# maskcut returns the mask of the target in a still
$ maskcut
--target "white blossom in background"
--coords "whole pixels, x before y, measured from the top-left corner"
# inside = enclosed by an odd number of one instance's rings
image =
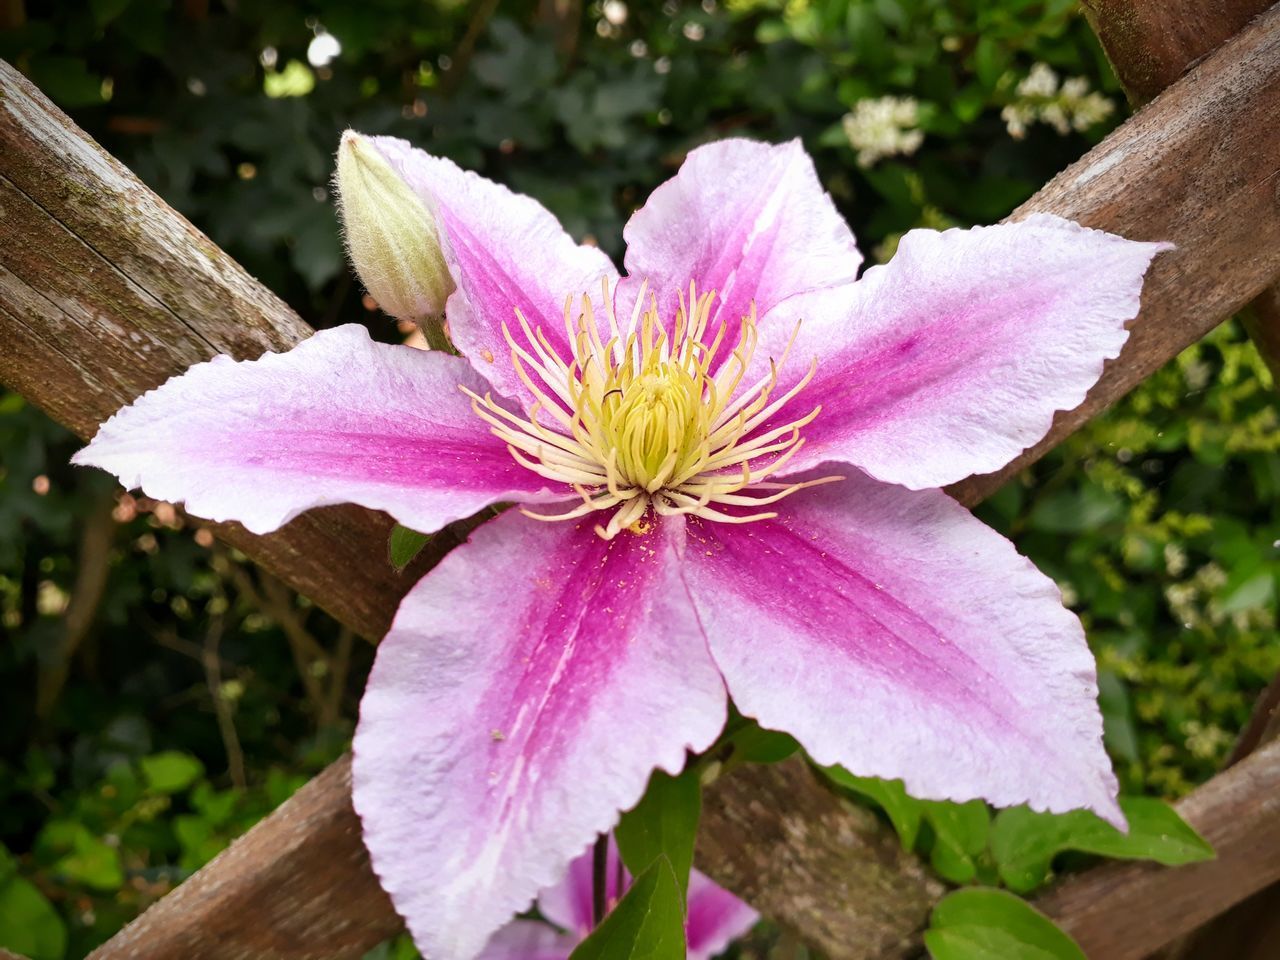
[[[1016,139],[1024,137],[1029,126],[1036,122],[1042,122],[1052,127],[1061,135],[1086,130],[1107,118],[1115,109],[1114,103],[1101,93],[1090,91],[1088,80],[1083,77],[1073,77],[1061,82],[1056,72],[1045,63],[1036,63],[1025,78],[1018,83],[1015,92],[1016,98],[1002,110],[1002,118],[1010,135]]]
[[[857,152],[857,163],[866,168],[889,156],[912,154],[921,146],[925,134],[917,128],[919,121],[919,104],[914,98],[887,96],[858,101],[852,112],[845,115],[842,122],[844,132],[850,144]]]

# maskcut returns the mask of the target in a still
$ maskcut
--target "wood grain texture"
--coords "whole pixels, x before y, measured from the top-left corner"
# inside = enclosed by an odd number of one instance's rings
[[[820,784],[804,761],[794,758],[777,765],[744,765],[705,788],[696,855],[699,866],[719,883],[735,892],[828,956],[901,957],[915,955],[932,906],[946,889],[915,856],[904,852],[897,837],[870,811],[847,802]]]
[[[1233,36],[1253,18],[1272,5],[1273,0],[1081,0],[1086,14],[1132,102],[1142,104],[1153,98],[1180,78],[1188,68]]]
[[[1280,285],[1273,284],[1250,304],[1242,314],[1245,327],[1251,339],[1269,368],[1276,388],[1280,390]]]
[[[0,343],[0,377],[83,435],[120,404],[216,349],[247,357],[305,336],[306,326],[99,149],[9,67],[0,64]],[[1042,208],[1142,239],[1175,239],[1182,248],[1155,268],[1129,348],[1079,412],[1060,418],[1050,439],[1018,462],[1026,464],[1258,292],[1277,271],[1275,180],[1277,146],[1263,135],[1276,111],[1280,58],[1277,17],[1270,14],[1047,187],[1022,212]],[[394,921],[365,864],[341,766],[308,787],[306,817],[288,803],[236,844],[256,852],[254,860],[223,855],[134,923],[147,931],[148,957],[356,956],[383,937]],[[726,852],[734,845],[753,846],[757,858],[791,865],[775,875],[770,914],[814,942],[830,942],[828,930],[843,929],[848,939],[829,948],[834,959],[869,957],[868,945],[898,943],[915,935],[920,918],[896,916],[894,904],[840,903],[817,925],[809,906],[829,894],[832,835],[865,828],[854,813],[816,829],[781,829],[787,810],[750,803],[731,799],[720,821],[710,819],[700,865],[714,876],[731,877],[738,868]],[[382,560],[387,522],[359,510],[328,509],[300,518],[279,534],[259,539],[227,525],[217,532],[365,635],[379,636],[412,576],[393,578]],[[290,895],[283,876],[325,875],[328,863],[343,865],[342,897],[310,905]],[[205,897],[241,905],[240,923],[217,937],[201,936],[201,914],[191,908]],[[970,504],[996,487],[1010,471],[962,486],[957,493]],[[323,949],[305,930],[341,922],[342,940]],[[133,926],[96,956],[129,957]],[[260,927],[291,931],[266,953],[253,932]],[[818,803],[815,783],[797,780],[791,804]],[[919,871],[918,890],[933,891],[933,881]],[[271,868],[272,857],[285,860],[286,874]],[[719,837],[715,823],[734,824]]]
[[[1073,935],[1091,960],[1140,960],[1256,892],[1280,880],[1280,743],[1271,743],[1208,782],[1177,804],[1178,812],[1214,846],[1217,859],[1173,869],[1147,863],[1109,863],[1068,879],[1039,899],[1036,905]]]
[[[74,125],[13,68],[0,61],[0,346],[0,379],[85,439],[115,410],[179,372],[220,352],[245,359],[288,348],[311,333],[309,326]],[[310,512],[273,536],[254,537],[235,524],[213,525],[214,531],[365,636],[381,637],[402,594],[413,584],[430,558],[421,558],[414,569],[396,577],[388,568],[384,547],[392,524],[385,516],[353,508],[333,507]]]

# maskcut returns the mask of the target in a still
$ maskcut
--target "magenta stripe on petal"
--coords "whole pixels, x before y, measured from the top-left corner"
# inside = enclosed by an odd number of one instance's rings
[[[808,446],[789,468],[799,471],[831,459],[855,464],[879,479],[917,489],[942,486],[974,474],[996,471],[1047,434],[1056,411],[1077,407],[1102,373],[1104,361],[1117,356],[1128,335],[1124,325],[1138,313],[1144,275],[1154,256],[1170,245],[1134,242],[1051,216],[1038,214],[1018,223],[941,232],[915,229],[904,236],[890,264],[871,268],[855,286],[840,292],[844,306],[788,304],[788,312],[804,322],[782,381],[794,383],[817,357],[817,374],[797,402],[807,407],[822,405],[822,414],[803,432]],[[783,345],[781,328],[774,324],[764,338],[763,354],[776,355]]]
[[[564,873],[570,862],[642,796],[652,768],[679,771],[687,750],[710,746],[724,722],[727,698],[675,565],[684,525],[670,522],[642,537],[628,533],[605,543],[587,523],[544,523],[511,511],[481,527],[407,595],[379,652],[362,704],[354,748],[354,796],[375,870],[425,955],[447,960],[471,960],[494,931]]]
[[[575,244],[551,213],[533,199],[411,146],[407,141],[389,137],[371,137],[371,141],[425,201],[442,227],[442,246],[457,288],[446,306],[452,339],[481,373],[506,397],[523,398],[526,390],[514,372],[510,348],[502,333],[503,323],[514,327],[518,309],[532,326],[540,328],[562,356],[569,356],[563,313],[566,296],[578,302],[585,293],[601,308],[601,280],[618,276],[608,256],[595,247]]]
[[[691,521],[684,572],[712,649],[738,708],[767,727],[791,732],[820,764],[842,764],[856,774],[902,779],[916,797],[965,800],[980,797],[1000,806],[1024,803],[1056,812],[1085,806],[1116,823],[1122,819],[1115,801],[1116,783],[1102,745],[1094,665],[1078,619],[1062,606],[1058,588],[1001,538],[940,491],[912,492],[857,476],[792,497],[780,519],[739,526]]]
[[[140,487],[147,495],[184,504],[193,515],[217,521],[236,520],[255,533],[270,532],[310,507],[346,502],[386,511],[403,524],[428,533],[497,501],[545,502],[564,498],[566,490],[520,467],[474,412],[458,385],[483,392],[487,385],[458,357],[372,342],[363,326],[349,325],[318,333],[289,352],[238,363],[223,355],[194,366],[114,415],[73,461],[111,471],[127,488]]]
[[[719,304],[712,314],[711,337],[721,322],[728,324],[730,337],[721,358],[728,355],[736,337],[738,321],[755,306],[762,330],[769,326],[772,312],[792,297],[851,284],[862,261],[852,234],[818,180],[813,164],[798,140],[776,146],[742,139],[725,139],[691,150],[675,177],[658,187],[625,226],[627,279],[619,295],[620,313],[630,309],[641,280],[649,280],[649,291],[657,295],[665,322],[673,320],[681,291],[686,295],[692,280],[700,292],[717,291]]]

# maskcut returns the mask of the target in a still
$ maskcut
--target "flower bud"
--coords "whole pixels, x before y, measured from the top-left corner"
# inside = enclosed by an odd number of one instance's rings
[[[338,152],[335,181],[348,254],[365,288],[386,313],[400,320],[428,323],[441,314],[454,285],[444,259],[435,218],[423,200],[388,161],[370,138],[349,130],[343,135]]]

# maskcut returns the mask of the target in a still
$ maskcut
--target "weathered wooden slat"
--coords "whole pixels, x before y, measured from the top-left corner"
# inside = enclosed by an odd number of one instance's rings
[[[1216,49],[1272,4],[1274,0],[1081,0],[1086,13],[1123,86],[1135,104],[1146,103],[1179,79],[1191,65]]]
[[[1271,372],[1276,387],[1280,390],[1280,285],[1273,285],[1253,300],[1243,313],[1244,323],[1249,335]]]
[[[7,64],[0,63],[0,328],[0,379],[84,438],[118,408],[194,363],[224,351],[241,359],[288,348],[312,331],[298,316],[87,137]],[[414,571],[395,576],[385,561],[385,543],[392,524],[384,515],[336,506],[308,514],[272,536],[254,537],[235,524],[215,525],[214,531],[366,636],[380,637],[404,591],[417,580]]]
[[[1156,103],[1056,181],[1026,209],[1049,209],[1138,238],[1176,240],[1182,249],[1156,270],[1127,355],[1112,370],[1138,364],[1141,374],[1108,377],[1090,397],[1089,412],[1102,408],[1265,285],[1277,271],[1275,202],[1258,203],[1266,182],[1277,169],[1275,145],[1260,133],[1276,110],[1278,65],[1276,17],[1270,15],[1181,85],[1177,99]],[[83,240],[117,227],[115,218],[131,216],[132,204],[94,206],[92,168],[82,155],[101,152],[10,69],[0,66],[0,174],[46,214],[48,230],[64,229]],[[403,586],[387,589],[377,526],[364,526],[366,540],[326,542],[330,523],[323,514],[314,519],[321,542],[309,551],[287,543],[295,525],[273,538],[240,537],[240,546],[349,623],[377,635]],[[46,333],[50,317],[76,328],[76,336],[106,335],[80,326],[85,311],[59,309],[26,324],[26,349],[0,357],[0,375],[66,422],[80,424],[73,399],[111,378],[92,355],[49,366],[79,371],[72,386],[46,384],[28,369],[44,350],[71,349]],[[239,929],[274,924],[283,911],[304,918],[308,907],[280,894],[278,877],[260,869],[239,872],[226,854],[188,882],[190,899],[235,884],[239,903],[254,905]],[[342,830],[316,833],[330,843],[307,843],[291,802],[240,841],[263,851],[293,849],[296,871],[318,870],[325,860],[358,863],[358,837]],[[137,922],[152,931],[147,950],[155,957],[265,956],[240,946],[233,931],[216,942],[193,935],[199,928],[167,899]],[[175,278],[184,294],[221,281],[200,263],[187,273],[181,235],[159,256],[128,259],[132,284],[148,289],[148,269],[161,274],[152,293],[173,312],[190,304],[171,293]],[[761,827],[744,835],[740,822],[729,842],[754,843],[754,836],[786,837],[792,850],[814,847],[797,861],[813,868],[830,845],[795,819],[790,830],[774,830],[788,812],[772,808],[753,811]],[[250,356],[271,346],[272,322],[250,342],[222,343],[205,331],[200,311],[175,319],[170,335]],[[14,304],[38,295],[56,305],[63,291],[58,277],[41,277],[53,289],[1,290],[0,337],[18,339]],[[386,930],[374,897],[345,917],[365,931],[349,941],[350,956],[375,942]],[[822,885],[822,871],[774,879],[795,904],[832,896]],[[349,800],[337,775],[309,786],[308,802],[349,816]],[[792,909],[783,901],[770,912],[816,942],[824,937],[806,928],[808,910]],[[25,285],[26,256],[11,255],[14,245],[0,242],[0,265]],[[89,302],[89,314],[105,316],[127,332],[130,314],[114,303]],[[213,334],[242,313],[213,297]],[[855,923],[881,922],[857,917],[868,905],[836,902],[831,907]],[[867,956],[856,937],[830,950],[834,957]],[[373,877],[355,867],[347,882],[350,901]],[[995,486],[988,479],[957,491],[969,503]],[[300,579],[292,566],[310,551],[316,578]],[[1083,420],[1061,417],[1048,447]],[[350,596],[363,589],[353,572],[363,569],[375,585],[363,596]],[[147,193],[142,201],[156,217],[166,215],[159,201]],[[67,177],[91,189],[61,191],[55,186]],[[145,189],[135,181],[114,193],[117,198]],[[29,114],[44,112],[57,122],[32,123]],[[732,866],[700,860],[713,875]],[[279,956],[319,956],[281,946]],[[352,510],[353,533],[366,522]],[[0,216],[0,232],[10,229],[7,212]],[[100,956],[126,956],[111,945]],[[263,313],[250,297],[247,315]],[[1197,229],[1197,216],[1214,229]],[[113,168],[117,181],[128,174]]]
[[[713,870],[718,881],[751,902],[762,913],[781,922],[826,956],[878,958],[913,956],[919,951],[919,936],[936,901],[946,888],[917,857],[903,852],[896,834],[865,808],[853,806],[816,782],[814,773],[798,758],[774,766],[744,765],[705,788],[696,855],[700,868]]]
[[[221,960],[322,960],[357,958],[401,929],[401,922],[373,877],[361,836],[359,821],[349,803],[333,804],[332,797],[350,797],[350,764],[348,756],[330,766],[287,801],[273,818],[277,828],[249,830],[199,875],[207,882],[182,884],[91,956],[97,958],[176,960],[217,957]]]
[[[1271,743],[1208,782],[1177,804],[1178,812],[1215,847],[1217,859],[1174,869],[1147,863],[1109,863],[1066,880],[1037,901],[1037,906],[1056,920],[1075,937],[1091,960],[1139,960],[1204,923],[1249,895],[1280,880],[1280,743]]]

